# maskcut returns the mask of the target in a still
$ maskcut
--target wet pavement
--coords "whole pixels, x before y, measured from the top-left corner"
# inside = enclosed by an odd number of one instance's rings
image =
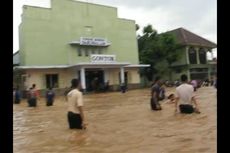
[[[161,101],[163,110],[156,112],[150,110],[150,89],[145,89],[131,90],[124,94],[118,92],[84,95],[85,113],[88,124],[87,130],[72,130],[68,129],[67,116],[67,104],[64,97],[57,97],[53,106],[47,107],[43,98],[40,99],[36,108],[31,108],[27,107],[27,103],[24,99],[20,104],[13,104],[13,139],[14,153],[217,153],[216,133],[217,131],[216,90],[212,87],[203,87],[197,90],[198,103],[199,102],[201,114],[194,114],[186,115],[174,113],[174,104],[165,103],[167,100]],[[175,88],[166,88],[166,95],[175,92]]]

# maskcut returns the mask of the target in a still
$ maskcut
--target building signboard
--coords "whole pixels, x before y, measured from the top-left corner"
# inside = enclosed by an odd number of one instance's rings
[[[112,63],[116,62],[116,56],[114,55],[104,55],[98,54],[100,55],[96,54],[92,54],[90,58],[91,59],[91,63]]]
[[[86,37],[81,37],[80,40],[80,45],[93,46],[106,46],[107,44],[107,43],[106,39],[102,38],[98,38]]]

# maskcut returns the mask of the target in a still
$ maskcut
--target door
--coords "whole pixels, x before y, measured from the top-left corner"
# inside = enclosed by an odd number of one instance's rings
[[[104,85],[104,71],[100,70],[87,70],[85,74],[86,80],[86,91],[98,91],[102,90],[102,89]]]

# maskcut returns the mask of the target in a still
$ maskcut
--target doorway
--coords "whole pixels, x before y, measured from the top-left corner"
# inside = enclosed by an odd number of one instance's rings
[[[93,70],[86,70],[85,74],[86,84],[86,91],[90,92],[93,91],[99,91],[103,89],[104,83],[104,71],[100,70],[95,70],[95,69]]]

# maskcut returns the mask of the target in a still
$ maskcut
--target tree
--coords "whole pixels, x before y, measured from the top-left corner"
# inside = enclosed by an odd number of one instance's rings
[[[172,64],[180,59],[182,54],[183,48],[184,47],[176,42],[176,38],[172,34],[168,33],[164,33],[160,35],[159,34],[160,43],[162,43],[161,45],[161,49],[158,51],[161,51],[163,56],[161,63],[163,63],[168,66],[164,69],[162,70],[166,70],[164,72],[169,75],[169,79],[172,80],[172,72],[176,70],[172,68]]]
[[[140,27],[138,26],[140,25],[136,24],[136,31],[138,31]]]
[[[147,26],[143,28],[143,35],[138,37],[138,46],[140,59],[140,63],[150,64],[151,66],[148,68],[141,69],[141,75],[143,75],[147,77],[150,82],[154,78],[154,74],[165,75],[170,76],[170,80],[171,79],[171,75],[174,70],[171,66],[176,61],[181,57],[182,46],[177,43],[175,38],[172,34],[168,33],[158,34],[156,30],[153,29],[151,25],[147,25]]]
[[[151,25],[147,25],[147,26],[143,28],[143,32],[144,34],[138,38],[138,46],[140,61],[141,64],[147,63],[150,64],[150,67],[146,68],[142,68],[140,71],[140,74],[143,75],[149,79],[147,80],[152,80],[152,77],[156,70],[154,67],[155,63],[156,62],[149,57],[152,57],[154,54],[154,50],[153,48],[155,47],[154,42],[157,38],[157,31],[153,29]]]

